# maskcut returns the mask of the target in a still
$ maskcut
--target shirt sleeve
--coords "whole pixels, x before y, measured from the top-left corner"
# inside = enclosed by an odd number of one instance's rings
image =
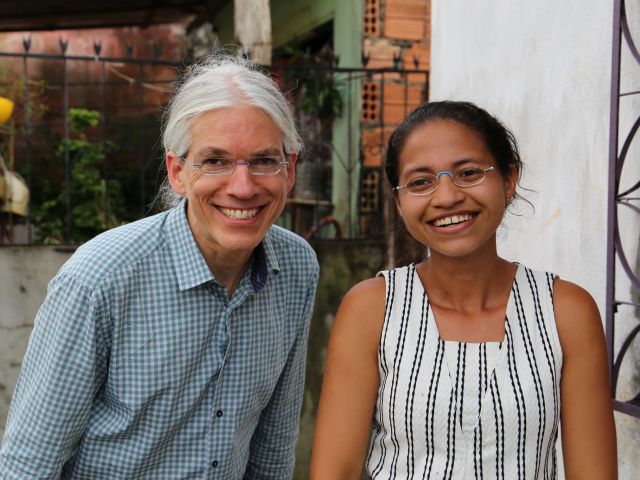
[[[303,399],[308,335],[319,271],[316,264],[306,291],[306,298],[295,341],[290,351],[285,365],[269,403],[262,413],[257,427],[251,441],[250,456],[245,475],[245,479],[257,480],[264,479],[292,479],[295,463],[295,450],[298,434],[300,413]]]
[[[93,292],[69,275],[59,274],[50,284],[47,296],[37,315],[10,409],[0,455],[0,470],[3,479],[54,479],[60,477],[63,466],[72,456],[85,430],[94,396],[106,376],[106,343],[98,323],[100,310]]]

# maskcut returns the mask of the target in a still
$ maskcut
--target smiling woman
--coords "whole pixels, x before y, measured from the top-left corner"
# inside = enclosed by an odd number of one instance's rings
[[[410,235],[429,250],[429,256],[419,263],[386,271],[351,288],[339,308],[331,337],[313,447],[311,479],[357,479],[364,464],[370,478],[455,478],[538,479],[557,478],[555,445],[561,423],[566,479],[616,479],[616,448],[604,339],[597,307],[586,291],[550,273],[535,271],[497,256],[496,232],[516,192],[522,164],[514,137],[494,116],[467,102],[434,102],[420,106],[406,118],[389,139],[385,169],[393,190],[396,207]]]

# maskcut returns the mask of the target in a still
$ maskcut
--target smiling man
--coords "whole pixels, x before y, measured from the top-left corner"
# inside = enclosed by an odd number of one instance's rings
[[[0,456],[1,479],[49,478],[90,479],[196,479],[291,478],[303,390],[307,338],[318,274],[316,255],[304,240],[273,224],[282,211],[295,180],[295,165],[301,142],[286,101],[274,82],[245,60],[222,57],[194,67],[177,89],[166,113],[163,138],[166,155],[167,178],[163,197],[173,208],[161,214],[106,232],[79,248],[50,284],[47,297],[38,314],[10,411]]]

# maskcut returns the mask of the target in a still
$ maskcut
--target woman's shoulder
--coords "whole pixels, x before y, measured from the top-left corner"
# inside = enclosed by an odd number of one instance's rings
[[[386,290],[386,279],[379,275],[378,276],[361,281],[351,287],[344,297],[341,306],[348,309],[367,310],[375,309],[380,303],[384,306]]]
[[[355,284],[345,295],[338,309],[332,335],[336,335],[353,342],[366,350],[377,351],[384,319],[386,287],[384,278],[374,277]]]
[[[583,348],[593,342],[601,343],[603,336],[603,327],[599,311],[596,303],[592,296],[583,288],[571,282],[556,277],[553,286],[553,299],[554,313],[563,353],[566,354],[577,348]]]

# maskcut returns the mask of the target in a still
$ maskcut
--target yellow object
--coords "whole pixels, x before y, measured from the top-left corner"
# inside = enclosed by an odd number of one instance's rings
[[[14,102],[11,100],[4,97],[0,97],[0,125],[4,124],[11,116],[14,106]]]

